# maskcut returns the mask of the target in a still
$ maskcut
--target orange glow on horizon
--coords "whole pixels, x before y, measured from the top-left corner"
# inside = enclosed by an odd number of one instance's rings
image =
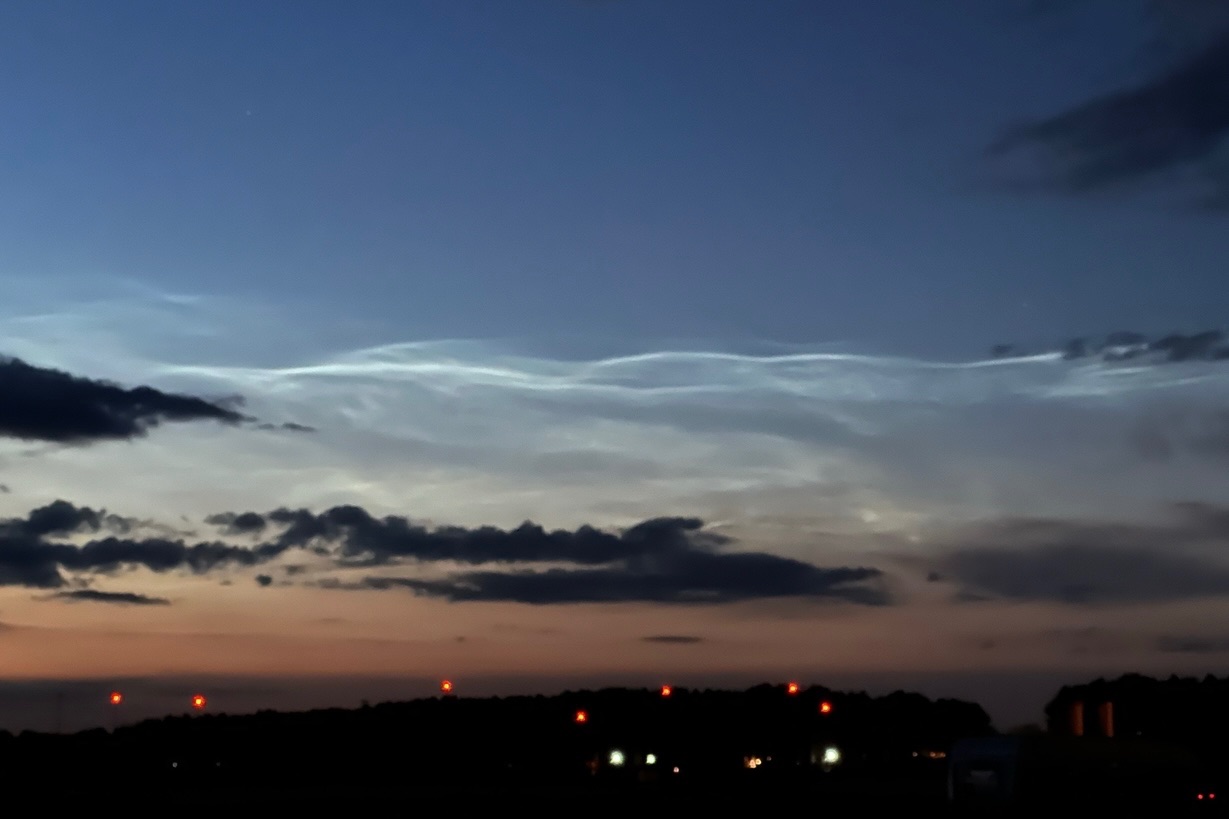
[[[822,714],[828,714],[832,712],[833,708],[832,704],[827,701],[822,701],[819,706],[819,712]]]
[[[575,715],[574,720],[577,724],[582,724],[587,723],[588,719],[588,715],[586,711],[582,710],[578,710]]]
[[[441,692],[447,694],[453,692],[453,683],[449,680],[443,680],[440,685]]]
[[[109,698],[109,702],[113,705],[120,705],[123,701],[123,697],[122,693],[118,691],[115,691],[110,694]]]
[[[204,708],[206,704],[206,699],[202,694],[197,694],[193,696],[191,701],[192,707],[199,710]]]
[[[673,691],[672,687],[669,685],[663,685],[660,690],[661,696],[664,697],[669,697],[672,695]]]
[[[800,690],[800,685],[795,682],[790,682],[787,686],[787,693],[790,695],[797,695]]]

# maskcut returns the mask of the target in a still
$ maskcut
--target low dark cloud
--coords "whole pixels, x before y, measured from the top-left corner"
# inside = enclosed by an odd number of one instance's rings
[[[57,592],[51,597],[62,600],[97,602],[118,605],[163,606],[172,604],[169,599],[128,592],[108,592],[90,589],[80,589],[76,590]]]
[[[1052,115],[1011,129],[989,147],[992,156],[1037,160],[1036,176],[1039,183],[1069,193],[1085,193],[1144,181],[1167,173],[1192,170],[1204,179],[1211,190],[1204,203],[1212,208],[1222,203],[1229,179],[1223,153],[1229,133],[1229,19],[1221,2],[1151,2],[1152,21],[1157,25],[1158,35],[1170,41],[1179,56],[1169,60],[1168,67],[1144,82],[1099,96]],[[1201,33],[1198,37],[1186,36],[1195,29]]]
[[[957,600],[1007,599],[1025,601],[1048,601],[1074,605],[1145,603],[1229,595],[1229,564],[1216,558],[1213,547],[1229,537],[1229,511],[1200,504],[1183,504],[1175,508],[1172,520],[1154,525],[1105,524],[1060,520],[1009,520],[974,526],[950,535],[926,568],[957,586]]]
[[[1214,637],[1185,635],[1166,635],[1158,638],[1156,645],[1158,650],[1165,653],[1196,654],[1214,654],[1229,653],[1229,636],[1218,636]]]
[[[704,638],[698,636],[686,635],[652,635],[639,638],[644,642],[652,643],[685,645],[692,644],[697,644],[703,642]]]
[[[438,597],[454,602],[495,601],[543,605],[556,604],[646,602],[682,604],[725,604],[744,600],[783,597],[827,598],[867,605],[886,605],[889,601],[884,589],[865,583],[880,579],[880,571],[867,568],[822,568],[769,554],[731,554],[727,555],[692,555],[680,560],[625,563],[610,568],[499,572],[483,571],[461,573],[442,581],[400,577],[366,577],[358,584],[323,584],[336,588],[364,588],[378,590],[402,588],[423,596]]]
[[[258,535],[262,541],[246,547],[215,539],[189,542],[181,538],[103,535],[106,528],[128,532],[133,521],[61,500],[32,511],[25,517],[0,520],[0,584],[57,590],[89,581],[89,577],[141,567],[155,572],[186,571],[198,574],[264,564],[293,550],[309,552],[339,568],[386,567],[442,562],[479,566],[514,565],[516,569],[460,572],[442,579],[370,576],[358,582],[327,579],[316,584],[331,588],[404,589],[423,595],[458,601],[502,600],[539,604],[589,602],[653,601],[671,603],[725,603],[758,598],[802,597],[878,605],[889,603],[881,572],[875,568],[823,567],[767,553],[724,551],[731,539],[704,529],[703,520],[671,516],[649,519],[616,533],[590,527],[549,531],[529,521],[509,531],[493,527],[423,527],[400,516],[374,517],[358,506],[339,506],[320,512],[280,509],[266,514],[229,512],[210,516],[208,522],[229,534]],[[272,574],[259,574],[255,581],[265,587],[273,584]],[[288,577],[298,572],[287,566]]]
[[[981,635],[970,639],[969,644],[982,651],[1001,651],[1005,653],[1014,653],[1044,649],[1074,656],[1110,655],[1122,652],[1132,645],[1132,635],[1097,627],[1077,627],[1073,628],[1054,628],[1031,632],[1012,634]]]
[[[58,370],[34,366],[15,358],[0,357],[0,393],[6,397],[0,404],[0,436],[32,441],[75,443],[138,438],[162,423],[207,420],[233,424],[251,420],[228,405],[191,396],[164,392],[147,386],[125,387],[113,383],[76,376]]]
[[[276,557],[283,550],[278,544],[263,544],[246,548],[218,541],[188,543],[183,540],[164,537],[133,538],[110,535],[90,538],[83,543],[64,542],[61,538],[97,535],[108,529],[125,532],[132,528],[133,520],[59,500],[33,510],[25,518],[0,519],[0,586],[23,586],[32,588],[57,589],[67,585],[66,575],[110,574],[125,569],[141,567],[157,572],[185,570],[200,574],[231,566],[254,566]]]
[[[703,521],[689,518],[659,518],[647,520],[616,534],[585,525],[575,530],[548,530],[529,521],[509,530],[486,526],[473,528],[447,526],[430,529],[401,516],[375,517],[359,506],[336,506],[318,514],[307,510],[280,509],[263,515],[251,512],[211,516],[210,521],[229,530],[240,524],[248,531],[258,531],[269,525],[283,529],[273,541],[283,548],[315,548],[347,565],[376,566],[405,561],[455,561],[468,564],[565,562],[583,565],[600,565],[622,560],[647,559],[662,555],[712,551],[726,544],[728,539],[716,533],[702,531]]]
[[[791,596],[838,599],[873,606],[889,602],[878,570],[869,568],[824,568],[771,554],[719,551],[731,542],[727,537],[703,529],[703,521],[692,518],[666,517],[646,520],[617,534],[590,527],[550,531],[528,521],[515,529],[446,527],[429,529],[396,515],[377,519],[358,506],[338,506],[320,513],[282,509],[261,516],[268,524],[284,528],[270,543],[280,549],[305,548],[333,557],[339,565],[375,567],[407,562],[451,561],[470,565],[568,563],[579,568],[464,571],[445,579],[369,576],[360,581],[324,580],[320,585],[331,588],[387,590],[397,588],[454,601],[504,601],[537,604],[645,601],[673,603],[727,603],[741,600]],[[219,524],[232,527],[239,515],[217,517]]]

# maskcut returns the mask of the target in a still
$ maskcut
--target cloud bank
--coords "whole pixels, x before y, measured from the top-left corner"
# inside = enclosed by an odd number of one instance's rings
[[[316,583],[324,588],[381,590],[395,588],[454,601],[507,601],[537,604],[599,602],[723,603],[774,597],[824,598],[878,606],[889,602],[878,570],[870,568],[821,568],[796,560],[766,553],[721,551],[731,539],[703,530],[702,520],[665,517],[647,520],[616,534],[586,526],[574,531],[550,531],[529,522],[509,532],[495,527],[424,527],[397,515],[377,519],[358,506],[337,507],[318,514],[303,510],[211,515],[212,524],[233,533],[239,520],[245,533],[280,528],[279,533],[251,547],[216,541],[187,542],[162,538],[95,538],[78,545],[57,538],[98,532],[113,516],[61,500],[21,517],[0,521],[0,584],[55,589],[135,567],[159,573],[178,570],[199,574],[265,564],[292,549],[311,553],[340,569],[432,564],[519,564],[524,568],[459,572],[443,579],[368,576],[357,582],[331,577]],[[75,589],[59,594],[66,599],[154,605],[163,601],[142,595]],[[586,568],[532,568],[540,564],[562,564]],[[259,586],[272,585],[271,575],[257,575]]]
[[[929,564],[931,582],[953,582],[961,600],[990,600],[1045,601],[1073,605],[1140,604],[1229,596],[1229,564],[1218,554],[1229,536],[1229,509],[1199,504],[1181,504],[1171,511],[1170,520],[1148,524],[1098,523],[1078,520],[1016,519],[992,521],[960,529],[933,544],[938,556]]]

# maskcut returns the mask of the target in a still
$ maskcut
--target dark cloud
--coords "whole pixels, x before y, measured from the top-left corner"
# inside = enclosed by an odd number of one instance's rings
[[[663,561],[630,561],[614,567],[595,569],[556,569],[506,572],[480,571],[461,573],[443,581],[398,577],[366,577],[358,584],[324,584],[336,588],[407,589],[424,596],[439,597],[455,602],[498,601],[544,605],[548,604],[644,602],[688,604],[725,604],[744,600],[783,597],[804,597],[840,600],[867,605],[884,605],[889,601],[885,591],[867,581],[877,581],[882,573],[868,568],[822,568],[771,554],[741,554],[717,555],[693,554]]]
[[[548,530],[529,521],[511,530],[488,527],[467,528],[448,526],[430,529],[400,516],[374,517],[358,506],[337,506],[320,513],[303,510],[278,509],[263,516],[252,512],[212,516],[211,523],[231,528],[242,519],[252,532],[268,524],[283,528],[274,541],[283,548],[317,548],[348,565],[382,565],[404,560],[427,561],[455,561],[470,564],[556,562],[596,565],[657,555],[717,549],[728,541],[722,535],[702,531],[703,521],[686,518],[649,519],[616,535],[587,525],[574,530]]]
[[[276,544],[260,544],[250,549],[221,542],[187,543],[183,540],[162,537],[140,538],[110,536],[93,538],[81,544],[64,542],[56,538],[94,534],[105,528],[127,531],[133,524],[132,520],[59,500],[31,511],[25,518],[0,519],[0,586],[9,585],[53,589],[67,585],[64,573],[81,574],[113,573],[122,569],[142,567],[159,573],[182,569],[201,574],[228,566],[252,566],[268,561],[281,553],[282,547]]]
[[[171,537],[94,537],[80,544],[60,539],[94,535],[112,520],[128,527],[129,520],[59,500],[19,518],[0,520],[0,584],[55,589],[102,574],[140,567],[156,572],[185,571],[203,574],[226,568],[259,566],[292,550],[307,550],[339,567],[377,567],[441,561],[474,565],[522,564],[516,571],[465,571],[444,579],[370,576],[358,583],[326,580],[319,584],[331,588],[408,589],[416,593],[457,601],[500,600],[538,603],[652,601],[674,603],[724,603],[757,598],[800,597],[842,600],[874,606],[888,603],[880,571],[872,568],[824,568],[767,553],[721,551],[731,540],[704,529],[703,520],[671,516],[649,519],[616,533],[590,527],[550,531],[528,521],[515,529],[447,527],[428,529],[396,515],[378,519],[356,506],[339,506],[320,512],[281,509],[264,515],[251,512],[212,514],[208,522],[231,533],[261,534],[262,542],[245,547],[220,541],[187,542]],[[259,574],[255,580],[264,587],[273,584],[272,574]],[[536,569],[537,565],[562,563],[574,568]]]
[[[89,589],[80,589],[76,590],[57,592],[51,597],[64,600],[97,602],[120,605],[157,606],[171,605],[171,601],[165,598],[155,597],[129,592],[108,592]]]
[[[0,393],[6,397],[0,404],[0,437],[66,443],[86,443],[95,441],[138,438],[163,422],[210,420],[233,424],[251,420],[223,403],[190,396],[163,392],[147,386],[128,388],[108,382],[84,378],[57,370],[33,366],[15,358],[0,357]]]
[[[958,586],[958,600],[1004,599],[1059,602],[1071,605],[1158,602],[1229,594],[1229,565],[1210,556],[1205,546],[1222,543],[1229,534],[1229,511],[1200,504],[1184,504],[1176,507],[1173,521],[1154,525],[1104,524],[1058,520],[1008,520],[972,527],[949,536],[927,568]]]
[[[249,534],[262,532],[266,527],[264,516],[249,512],[240,514],[228,513],[223,513],[211,515],[205,518],[206,523],[219,527],[229,534]]]
[[[1229,637],[1223,636],[1214,637],[1196,636],[1166,635],[1157,639],[1157,649],[1164,653],[1202,654],[1229,653]]]
[[[727,537],[703,529],[703,521],[692,518],[666,517],[649,519],[616,534],[584,525],[575,530],[548,530],[529,521],[513,529],[446,527],[429,529],[396,515],[377,519],[358,506],[338,506],[320,513],[282,509],[260,516],[269,525],[283,528],[269,543],[280,549],[305,548],[333,558],[341,566],[382,566],[410,562],[449,561],[472,565],[566,563],[578,567],[535,570],[462,572],[445,579],[370,576],[358,582],[325,579],[320,585],[330,588],[407,589],[417,594],[459,601],[498,600],[542,604],[558,603],[648,601],[679,603],[726,603],[740,600],[792,596],[837,599],[871,605],[887,603],[879,570],[868,568],[824,568],[770,554],[720,551],[731,542]],[[238,515],[216,517],[220,525],[231,526]]]
[[[1153,338],[1135,331],[1116,331],[1101,337],[1088,336],[1072,338],[1060,345],[1058,350],[1066,360],[1098,359],[1110,363],[1130,361],[1133,365],[1170,363],[1193,361],[1229,361],[1229,342],[1224,331],[1216,328],[1190,333],[1171,333]],[[1009,354],[1020,354],[1020,350],[1009,344],[998,344],[991,348],[991,357],[1001,358]]]
[[[7,494],[11,491],[8,485],[4,484],[0,484],[0,494]]]
[[[1196,15],[1195,6],[1211,7],[1225,3],[1174,3],[1152,3],[1158,24],[1179,24],[1186,29],[1200,28],[1192,24],[1201,19],[1204,37],[1183,39],[1182,47],[1189,49],[1163,71],[1145,82],[1085,101],[1069,109],[1010,130],[989,148],[993,156],[1039,161],[1038,175],[1041,183],[1066,192],[1083,193],[1146,180],[1167,172],[1195,169],[1218,190],[1208,201],[1209,206],[1219,199],[1229,178],[1218,156],[1229,136],[1229,32],[1224,27],[1229,20],[1220,8],[1216,15]]]
[[[651,635],[640,638],[643,642],[667,644],[697,644],[703,642],[704,638],[698,636],[686,635]]]
[[[1073,628],[1054,628],[1016,634],[999,633],[992,636],[983,635],[973,637],[967,642],[982,651],[1002,651],[1006,653],[1016,653],[1033,649],[1044,648],[1075,656],[1118,653],[1131,646],[1130,635],[1098,627],[1077,627]]]
[[[257,423],[257,428],[265,430],[278,430],[298,432],[317,432],[316,428],[309,426],[293,422],[285,422],[277,424],[267,422]]]

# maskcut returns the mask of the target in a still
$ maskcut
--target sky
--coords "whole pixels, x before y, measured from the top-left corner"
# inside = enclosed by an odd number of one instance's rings
[[[69,729],[182,711],[199,690],[221,711],[330,706],[433,695],[445,676],[466,696],[542,693],[603,685],[735,687],[788,679],[883,692],[899,688],[980,701],[1001,728],[1036,720],[1060,685],[1127,672],[1229,673],[1229,504],[1229,341],[1221,336],[1229,294],[1220,284],[1229,241],[1229,7],[1214,0],[770,2],[607,0],[106,3],[17,0],[0,9],[0,645],[0,729]],[[125,691],[124,715],[106,709],[108,692]]]

